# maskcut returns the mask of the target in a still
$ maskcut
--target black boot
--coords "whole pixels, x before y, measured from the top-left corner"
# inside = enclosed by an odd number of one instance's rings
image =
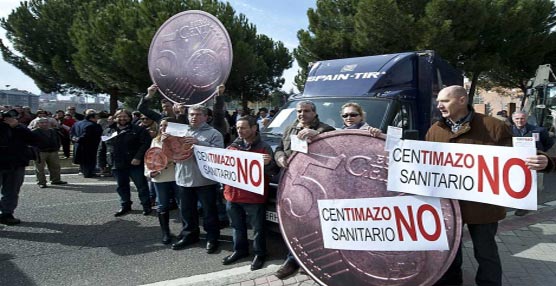
[[[158,213],[159,222],[161,227],[162,233],[162,243],[165,244],[170,244],[171,242],[171,237],[169,225],[169,213],[167,212],[161,212],[163,213]]]

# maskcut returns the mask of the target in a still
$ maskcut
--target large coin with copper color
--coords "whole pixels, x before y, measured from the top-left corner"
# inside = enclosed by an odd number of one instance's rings
[[[176,14],[165,22],[154,35],[151,44],[148,57],[149,71],[152,81],[157,84],[162,95],[174,103],[182,103],[186,105],[200,104],[208,100],[214,95],[218,85],[222,84],[226,81],[231,69],[233,56],[230,38],[225,28],[217,18],[210,14],[203,11],[191,10]]]
[[[324,248],[317,201],[324,199],[346,199],[402,196],[407,194],[387,191],[388,154],[384,150],[384,141],[370,136],[366,130],[344,130],[324,133],[316,137],[309,146],[309,153],[296,153],[292,156],[279,184],[278,201],[278,211],[281,231],[289,248],[310,276],[321,285],[354,286],[374,285],[379,286],[402,286],[431,285],[440,278],[447,269],[456,254],[461,237],[461,216],[457,200],[440,199],[450,251],[396,251],[392,248],[387,251],[367,251],[330,249]]]
[[[150,147],[145,153],[144,159],[146,167],[150,170],[153,171],[160,171],[167,167],[168,161],[167,156],[164,154],[162,148],[158,147]]]
[[[193,154],[193,145],[185,143],[185,138],[173,136],[169,136],[163,140],[162,149],[165,155],[169,158],[173,160],[185,160],[190,158]]]

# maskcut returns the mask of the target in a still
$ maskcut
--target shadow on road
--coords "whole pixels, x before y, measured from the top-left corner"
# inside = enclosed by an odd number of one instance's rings
[[[38,285],[31,280],[31,279],[27,277],[24,272],[20,271],[19,267],[14,264],[11,260],[15,258],[12,254],[0,253],[0,268],[3,273],[9,273],[9,275],[0,275],[0,281],[2,285],[22,285],[31,286]]]
[[[159,243],[160,229],[158,226],[141,226],[138,222],[119,219],[98,225],[78,225],[43,222],[24,222],[18,228],[25,228],[21,231],[14,231],[11,228],[3,230],[2,236],[9,239],[75,246],[82,248],[90,248],[105,247],[115,254],[122,256],[137,255],[157,251],[168,247]]]

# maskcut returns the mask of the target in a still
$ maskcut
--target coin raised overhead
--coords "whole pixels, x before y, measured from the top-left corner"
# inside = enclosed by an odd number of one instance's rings
[[[174,103],[182,103],[186,105],[202,104],[215,95],[216,87],[226,81],[231,70],[233,57],[231,41],[225,28],[217,18],[210,14],[203,11],[191,10],[179,13],[170,18],[162,25],[154,36],[151,44],[148,57],[149,71],[152,81],[157,84],[162,95]]]

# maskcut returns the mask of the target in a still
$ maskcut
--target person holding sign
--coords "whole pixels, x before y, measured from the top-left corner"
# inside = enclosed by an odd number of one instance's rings
[[[151,142],[151,138],[147,130],[140,126],[131,124],[132,113],[124,109],[120,109],[114,115],[117,121],[106,129],[106,134],[112,134],[103,144],[99,146],[99,156],[101,164],[112,166],[112,172],[117,182],[117,186],[116,190],[120,198],[120,203],[121,207],[113,216],[118,217],[128,214],[132,209],[130,182],[130,177],[136,187],[143,210],[143,215],[149,215],[152,211],[147,180],[144,175],[144,167],[143,162],[145,153],[149,147]]]
[[[162,234],[162,244],[170,244],[172,239],[170,231],[169,222],[170,202],[176,192],[177,186],[175,180],[175,163],[171,160],[161,160],[158,162],[163,161],[167,165],[162,168],[155,168],[155,170],[149,169],[150,165],[147,158],[145,158],[145,177],[150,178],[153,183],[156,194],[157,211]],[[160,124],[159,131],[153,139],[150,146],[155,147],[162,148],[162,133],[165,132],[169,122],[176,122],[176,119],[171,117],[166,117],[160,120]]]
[[[517,111],[512,114],[512,120],[514,124],[512,127],[512,132],[514,136],[519,137],[532,137],[535,141],[536,149],[541,151],[546,152],[555,144],[554,139],[550,137],[548,131],[544,128],[539,126],[535,126],[527,123],[527,113],[523,111]],[[544,188],[543,181],[543,177],[544,177],[542,173],[537,173],[537,188],[540,193]],[[513,213],[517,216],[523,216],[529,212],[530,210],[518,209]]]
[[[295,152],[292,148],[292,141],[291,136],[296,136],[298,139],[307,141],[321,133],[335,130],[333,127],[321,122],[318,118],[316,107],[314,103],[308,100],[304,100],[296,104],[297,119],[285,131],[281,141],[276,150],[275,159],[278,166],[284,168],[288,167],[288,158]],[[283,279],[293,274],[299,269],[299,265],[292,254],[288,253],[286,260],[275,273],[276,277],[280,279]]]
[[[443,119],[433,124],[426,134],[426,141],[507,146],[512,146],[512,134],[510,128],[501,121],[495,118],[476,113],[470,105],[466,90],[461,86],[450,86],[441,90],[437,97],[437,107]],[[502,285],[502,269],[495,237],[498,227],[498,221],[505,219],[506,212],[504,207],[482,203],[465,201],[460,201],[463,224],[467,224],[473,243],[475,258],[479,264],[475,279],[476,285]],[[462,259],[461,244],[452,264],[444,275],[435,285],[462,285]],[[548,163],[548,158],[542,154],[525,160],[529,169],[538,170],[545,169]]]
[[[341,111],[341,116],[343,120],[344,124],[343,129],[359,129],[368,130],[372,137],[378,137],[383,133],[380,129],[372,127],[365,122],[365,116],[366,114],[358,103],[352,102],[348,102],[342,106]]]
[[[257,131],[257,122],[254,117],[247,116],[243,116],[236,122],[236,126],[238,137],[227,149],[259,153],[263,153],[264,163],[264,185],[265,190],[263,195],[228,185],[224,185],[224,196],[227,201],[226,209],[231,221],[231,226],[233,230],[233,253],[223,259],[222,263],[226,265],[230,264],[248,255],[247,223],[251,224],[254,230],[254,236],[253,249],[255,256],[251,265],[251,270],[256,270],[261,269],[265,261],[266,251],[265,218],[265,203],[268,196],[268,192],[270,176],[278,170],[273,158],[273,152],[270,146],[261,139]]]
[[[177,250],[184,248],[199,241],[200,230],[199,229],[199,216],[197,210],[197,202],[200,201],[202,206],[204,229],[207,233],[207,239],[206,250],[208,254],[215,253],[218,248],[218,241],[220,234],[219,223],[216,204],[217,196],[217,182],[204,177],[199,169],[197,162],[194,158],[190,157],[184,160],[177,160],[175,168],[176,174],[176,182],[178,186],[178,191],[179,207],[183,225],[179,241],[172,245],[172,249]],[[183,141],[186,146],[197,145],[209,147],[220,148],[224,148],[223,137],[221,133],[206,123],[208,118],[207,108],[201,105],[194,105],[188,108],[188,116],[190,127],[185,133],[185,136]]]

